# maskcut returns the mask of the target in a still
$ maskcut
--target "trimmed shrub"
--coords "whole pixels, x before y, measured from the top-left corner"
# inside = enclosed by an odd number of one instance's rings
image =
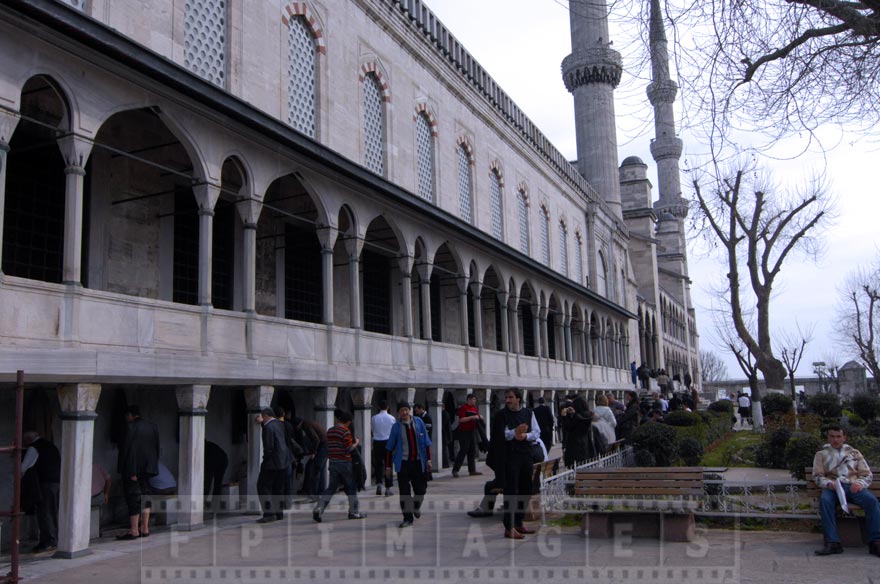
[[[696,439],[688,437],[681,440],[678,446],[679,453],[683,461],[686,466],[698,466],[703,453],[703,445]]]
[[[630,440],[637,455],[639,451],[648,451],[654,456],[656,466],[672,466],[678,458],[677,447],[677,436],[675,430],[668,424],[652,422],[641,425],[632,433]]]
[[[657,466],[655,457],[650,451],[646,450],[639,450],[634,453],[634,462],[636,466],[641,467],[653,467]]]
[[[813,435],[801,432],[793,433],[784,449],[784,458],[788,469],[792,476],[800,480],[805,480],[805,475],[804,468],[812,465],[815,453],[822,448],[822,442]]]
[[[880,415],[880,397],[865,393],[859,393],[852,398],[851,406],[853,411],[866,422],[876,420]]]
[[[862,417],[850,410],[844,409],[841,416],[845,417],[850,427],[858,427],[860,428],[866,425],[865,421]]]
[[[783,469],[787,468],[785,452],[786,447],[792,435],[791,431],[785,427],[780,427],[765,436],[765,440],[760,444],[756,450],[756,465],[763,468],[768,468]]]
[[[786,414],[793,411],[793,406],[792,399],[786,395],[775,393],[770,393],[761,399],[762,412],[765,417],[773,417]]]
[[[671,426],[683,427],[700,425],[703,421],[700,415],[696,413],[681,410],[677,411],[671,412],[664,416],[664,422]]]
[[[880,464],[880,438],[873,436],[865,435],[862,435],[847,439],[847,443],[861,452],[870,465],[876,465]]]
[[[734,411],[734,406],[732,400],[719,400],[709,404],[707,407],[708,411],[715,412],[724,412],[732,415]]]
[[[836,395],[824,393],[819,393],[808,398],[807,403],[809,410],[823,418],[831,418],[836,419],[841,415],[842,409],[841,405]]]

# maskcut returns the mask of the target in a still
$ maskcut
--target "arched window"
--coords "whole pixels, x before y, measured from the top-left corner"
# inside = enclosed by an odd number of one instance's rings
[[[541,241],[541,245],[542,261],[546,266],[550,266],[550,247],[549,224],[550,223],[549,212],[545,207],[541,207],[540,233]]]
[[[583,273],[583,244],[580,233],[576,233],[575,237],[576,241],[575,254],[575,276],[579,284],[584,284]]]
[[[472,187],[470,158],[465,145],[461,143],[458,147],[458,180],[459,202],[459,213],[462,219],[469,223],[472,223]]]
[[[518,207],[520,238],[519,245],[520,251],[528,255],[530,254],[530,239],[529,226],[528,203],[525,191],[521,190],[518,193]]]
[[[499,240],[503,240],[503,217],[501,193],[501,183],[500,176],[497,170],[490,171],[490,192],[492,220],[492,235]]]
[[[418,187],[418,196],[430,202],[434,201],[434,141],[430,122],[425,112],[420,112],[416,118],[416,144]]]
[[[560,222],[559,225],[560,253],[560,270],[564,276],[569,276],[568,263],[568,253],[567,234],[567,230],[564,222]]]
[[[365,167],[377,174],[384,175],[385,126],[383,100],[379,82],[374,72],[364,76],[364,139]]]
[[[608,268],[604,256],[600,250],[599,255],[599,262],[597,278],[597,292],[603,294],[606,298],[610,298],[610,293],[608,275]]]
[[[184,46],[184,65],[199,76],[216,85],[223,87],[225,83],[226,64],[227,0],[202,0],[198,2],[186,2],[184,12],[185,41]]]
[[[293,128],[313,138],[316,134],[316,112],[317,46],[312,33],[304,17],[298,16],[289,20],[288,45],[288,69],[287,92],[288,124]]]

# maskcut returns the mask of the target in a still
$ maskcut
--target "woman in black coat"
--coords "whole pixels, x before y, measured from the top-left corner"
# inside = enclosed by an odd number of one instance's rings
[[[639,403],[638,394],[634,391],[627,391],[625,395],[625,410],[617,420],[616,433],[618,440],[624,440],[628,439],[632,432],[638,427],[640,418]]]
[[[592,437],[592,414],[584,398],[579,396],[573,400],[572,405],[562,410],[560,414],[565,436],[563,457],[566,467],[573,468],[596,456],[597,452]]]

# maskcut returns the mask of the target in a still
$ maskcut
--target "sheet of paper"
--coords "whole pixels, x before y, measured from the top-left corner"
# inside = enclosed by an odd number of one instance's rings
[[[844,513],[849,513],[849,509],[848,504],[846,499],[846,495],[839,480],[834,482],[836,482],[836,492],[842,509]]]

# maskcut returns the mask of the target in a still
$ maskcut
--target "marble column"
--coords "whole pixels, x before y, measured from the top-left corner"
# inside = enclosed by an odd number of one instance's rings
[[[547,307],[540,307],[537,311],[537,318],[536,323],[540,323],[539,326],[536,330],[540,338],[540,343],[536,342],[536,356],[550,357],[549,352],[549,344],[548,339],[549,335],[548,330],[548,311]],[[539,352],[537,348],[539,344],[541,348]]]
[[[247,408],[247,438],[248,442],[247,461],[247,482],[246,486],[247,504],[246,509],[251,512],[262,513],[256,487],[262,460],[262,442],[261,427],[257,425],[255,419],[262,409],[270,407],[275,388],[271,386],[255,386],[245,388],[245,397]]]
[[[484,348],[483,341],[482,308],[481,297],[482,283],[478,281],[471,284],[471,288],[473,304],[475,339],[475,344],[476,348],[480,349]]]
[[[61,410],[62,429],[61,452],[61,476],[58,515],[58,539],[55,557],[69,559],[89,554],[92,465],[93,461],[95,412],[102,385],[83,383],[58,385],[58,394]]]
[[[199,278],[198,289],[199,305],[209,307],[212,303],[212,268],[213,246],[213,227],[214,209],[220,194],[220,186],[204,183],[193,188],[198,205],[199,229]]]
[[[517,354],[521,353],[521,345],[519,335],[519,323],[517,307],[519,299],[511,294],[508,303],[510,346],[510,352]]]
[[[420,281],[421,306],[422,340],[432,340],[432,323],[431,312],[430,289],[430,281],[433,265],[429,263],[424,262],[417,265],[417,269]]]
[[[243,291],[243,311],[251,314],[255,313],[256,259],[256,246],[257,222],[247,222],[243,224],[243,254],[242,258],[243,266],[242,291]]]
[[[467,293],[468,287],[468,279],[460,276],[457,280],[459,291],[459,295],[460,337],[461,344],[466,347],[469,346],[469,337],[468,330],[469,326],[468,315],[468,297]]]
[[[338,235],[338,230],[330,227],[323,227],[316,230],[321,246],[322,286],[322,322],[326,325],[333,325],[335,320],[334,309],[334,268],[333,263],[334,253],[334,249]]]
[[[364,240],[360,238],[350,238],[345,241],[346,250],[349,257],[350,301],[350,326],[354,329],[361,329],[363,325],[362,320],[362,313],[361,309],[362,305],[360,275],[360,269],[359,265],[361,252],[363,248]]]
[[[571,326],[571,316],[566,314],[563,326],[563,334],[565,351],[564,360],[571,362],[575,361],[574,357],[573,348]]]
[[[477,406],[482,417],[485,422],[487,435],[489,431],[489,423],[491,416],[491,389],[475,389],[472,391],[477,397]]]
[[[427,389],[425,395],[426,404],[425,405],[433,422],[431,438],[433,444],[432,449],[432,453],[434,464],[434,468],[438,469],[442,467],[443,460],[442,455],[443,450],[442,446],[444,437],[443,434],[443,404],[444,388],[437,388],[435,389]]]
[[[366,480],[365,485],[369,486],[371,484],[372,472],[372,436],[371,429],[372,407],[372,397],[375,390],[371,387],[362,387],[352,389],[352,398],[354,406],[354,422],[356,433],[356,437],[360,438],[361,450],[363,462],[366,470]]]
[[[495,333],[501,336],[501,342],[502,350],[506,353],[511,352],[510,333],[508,315],[508,294],[503,291],[499,291],[496,293],[499,301],[500,319],[500,330]]]
[[[535,357],[541,358],[540,357],[544,356],[544,347],[546,347],[545,337],[546,329],[546,318],[543,319],[543,327],[542,324],[542,319],[540,314],[542,309],[539,308],[532,311],[533,326],[532,328],[533,332]]]
[[[315,416],[315,421],[319,423],[325,430],[331,428],[334,424],[334,412],[338,391],[338,387],[321,387],[323,388],[312,389],[311,394]],[[323,477],[321,484],[327,485],[329,474],[329,468],[326,464],[322,470]]]
[[[7,156],[10,148],[9,145],[13,133],[20,119],[18,115],[4,110],[0,110],[0,259],[2,257],[4,217],[7,168]],[[2,275],[2,262],[0,262],[0,275]]]
[[[401,295],[403,310],[403,329],[404,337],[411,340],[413,336],[413,314],[412,291],[412,272],[414,260],[412,256],[407,255],[399,259],[398,263],[401,274]]]
[[[83,230],[83,195],[85,168],[92,146],[91,141],[87,141],[80,137],[70,134],[57,140],[60,149],[66,164],[64,171],[65,175],[65,212],[63,258],[63,274],[62,281],[66,284],[81,285],[82,250]]]
[[[415,401],[416,388],[412,387],[408,387],[406,388],[395,388],[393,391],[394,398],[395,400],[393,404],[389,404],[389,410],[394,412],[396,418],[397,403],[408,403],[412,409]]]
[[[180,508],[178,515],[178,528],[186,531],[201,528],[204,522],[204,450],[207,406],[211,390],[211,385],[188,385],[176,387],[179,421],[178,487],[177,491]]]

